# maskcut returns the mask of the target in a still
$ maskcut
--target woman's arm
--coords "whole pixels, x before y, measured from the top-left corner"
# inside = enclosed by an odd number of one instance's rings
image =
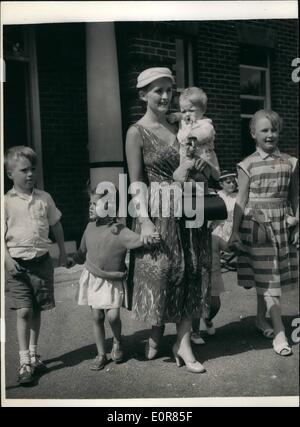
[[[145,183],[142,147],[142,138],[137,128],[131,127],[127,132],[125,148],[129,174],[132,187],[139,183]],[[156,231],[154,225],[150,219],[148,213],[148,195],[144,192],[140,192],[139,195],[134,197],[134,202],[139,204],[139,208],[140,214],[138,218],[141,224],[141,240],[145,245],[155,243],[155,233]]]
[[[233,225],[232,234],[227,245],[233,250],[239,251],[242,247],[241,241],[239,235],[239,228],[244,212],[246,204],[248,200],[249,194],[249,178],[245,172],[240,168],[238,170],[238,180],[239,190],[237,196],[233,214]]]

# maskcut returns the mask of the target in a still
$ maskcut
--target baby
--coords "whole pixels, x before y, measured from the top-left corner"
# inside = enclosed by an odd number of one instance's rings
[[[214,148],[215,131],[211,119],[204,117],[207,106],[207,96],[202,89],[195,87],[190,87],[183,90],[179,98],[180,109],[181,113],[172,113],[168,118],[170,122],[180,121],[177,137],[180,144],[180,165],[173,174],[174,179],[181,182],[185,181],[189,178],[197,181],[206,182],[211,178],[218,181],[220,174],[220,169],[217,157]]]

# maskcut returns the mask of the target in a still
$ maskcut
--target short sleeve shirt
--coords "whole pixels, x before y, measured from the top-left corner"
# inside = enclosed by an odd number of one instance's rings
[[[259,148],[255,152],[238,164],[239,167],[245,172],[249,179],[249,198],[280,198],[287,199],[289,189],[290,179],[296,168],[298,163],[298,159],[282,152],[280,152],[278,148],[274,153],[270,154],[266,153]]]
[[[27,260],[44,255],[49,250],[49,246],[51,242],[49,238],[49,227],[54,225],[61,219],[61,213],[57,208],[50,194],[41,190],[34,189],[31,195],[19,193],[13,188],[8,191],[4,197],[5,225],[5,241],[10,255],[15,258],[21,258]]]

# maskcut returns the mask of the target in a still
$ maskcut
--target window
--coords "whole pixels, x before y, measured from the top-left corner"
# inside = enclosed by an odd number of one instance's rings
[[[173,105],[174,111],[178,111],[179,100],[179,96],[183,89],[190,86],[194,86],[194,72],[193,51],[193,47],[192,43],[188,37],[183,38],[176,38],[176,61],[172,68],[176,76],[176,90],[173,94]]]
[[[176,63],[175,67],[176,75],[177,91],[179,92],[186,87],[194,85],[193,61],[193,53],[192,42],[187,39],[176,39]]]
[[[249,123],[252,116],[257,110],[265,108],[271,108],[270,85],[270,61],[268,51],[262,47],[243,46],[240,51],[241,55],[240,60],[240,84],[241,118],[241,130],[242,152],[243,156],[247,156],[255,150],[255,145],[249,131]]]

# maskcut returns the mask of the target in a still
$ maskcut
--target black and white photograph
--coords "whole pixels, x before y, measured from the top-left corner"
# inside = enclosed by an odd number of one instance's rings
[[[135,407],[155,407],[151,421],[193,421],[189,408],[204,406],[299,406],[299,224],[298,101],[300,73],[298,3],[293,1],[205,1],[1,2],[1,393],[2,407],[47,406],[74,406],[132,407],[132,414],[110,410],[107,421],[142,423],[141,414],[133,415]],[[184,412],[163,412],[163,407],[186,407]]]

